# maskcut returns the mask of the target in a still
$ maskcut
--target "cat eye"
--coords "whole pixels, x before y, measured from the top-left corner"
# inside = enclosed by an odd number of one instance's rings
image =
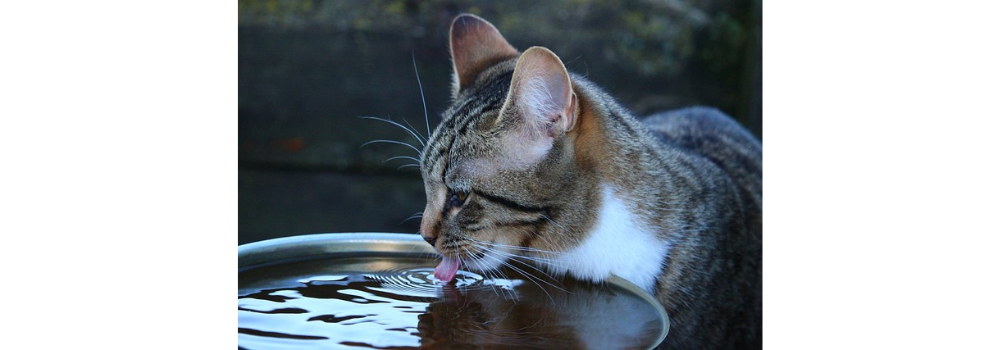
[[[450,195],[445,205],[445,210],[447,211],[453,208],[457,208],[464,204],[464,203],[468,197],[469,193],[465,192],[457,191],[449,191]]]

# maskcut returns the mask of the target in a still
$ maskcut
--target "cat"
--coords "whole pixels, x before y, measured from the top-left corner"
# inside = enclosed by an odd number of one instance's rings
[[[655,296],[670,316],[671,328],[662,348],[681,349],[737,349],[762,347],[762,150],[761,142],[724,113],[708,107],[695,107],[656,114],[640,120],[629,113],[598,86],[579,75],[568,72],[558,56],[544,47],[532,47],[522,52],[512,47],[494,26],[480,17],[464,13],[453,20],[449,39],[453,65],[452,102],[420,154],[420,167],[427,199],[419,234],[443,256],[435,272],[436,278],[449,282],[461,267],[474,271],[493,271],[514,260],[532,263],[553,275],[568,275],[580,280],[600,282],[616,274]]]

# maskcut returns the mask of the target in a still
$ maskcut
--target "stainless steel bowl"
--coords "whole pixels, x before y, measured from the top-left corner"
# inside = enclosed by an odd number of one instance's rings
[[[364,280],[352,276],[354,283],[386,282],[374,290],[401,291],[402,299],[422,301],[427,309],[416,308],[407,312],[418,315],[420,325],[398,326],[399,336],[420,337],[419,343],[425,346],[433,340],[429,336],[461,325],[445,326],[429,315],[435,312],[464,313],[468,305],[481,304],[476,312],[490,314],[483,307],[501,310],[500,306],[512,310],[539,304],[555,304],[556,312],[546,311],[525,314],[521,318],[561,313],[566,320],[544,320],[543,324],[559,324],[560,330],[575,329],[578,334],[574,339],[585,338],[597,332],[640,332],[629,327],[641,324],[644,342],[640,347],[653,348],[667,336],[669,320],[662,307],[652,296],[626,280],[615,277],[600,285],[585,284],[564,279],[556,282],[524,283],[520,287],[503,290],[490,290],[477,284],[476,274],[465,272],[468,284],[425,283],[412,288],[404,285],[392,285],[392,279],[386,271],[418,271],[427,276],[440,259],[432,248],[417,235],[390,233],[332,233],[285,237],[238,246],[240,317],[240,347],[250,348],[273,341],[278,346],[326,347],[339,344],[361,344],[349,339],[341,339],[347,334],[358,335],[357,331],[337,333],[335,327],[360,324],[338,321],[347,317],[335,307],[343,300],[317,298],[301,295],[313,288],[330,288],[323,279],[352,275],[363,276]],[[604,347],[609,345],[606,340],[582,339],[584,343]],[[293,331],[283,331],[282,327],[299,330],[310,335],[297,334]],[[399,321],[369,320],[375,323],[391,323]],[[309,304],[294,304],[310,298]],[[600,307],[604,305],[609,310],[587,309]],[[375,306],[361,305],[371,310],[376,310]],[[378,338],[371,334],[358,337]],[[533,288],[542,292],[526,291]],[[340,283],[346,285],[346,276]],[[314,330],[303,331],[307,326]],[[644,318],[645,323],[635,323]]]

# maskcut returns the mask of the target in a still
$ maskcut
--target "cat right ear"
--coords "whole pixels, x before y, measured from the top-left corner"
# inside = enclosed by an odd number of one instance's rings
[[[561,60],[551,51],[542,47],[531,47],[520,56],[514,70],[508,95],[496,123],[502,129],[506,125],[516,132],[508,132],[504,142],[508,155],[507,163],[513,167],[518,168],[537,163],[546,157],[555,140],[574,128],[577,117],[577,102],[570,77]]]
[[[457,95],[460,90],[472,84],[477,75],[483,70],[503,60],[519,56],[519,52],[505,40],[498,30],[491,24],[482,18],[469,14],[464,14],[457,17],[452,23],[450,33],[450,46],[454,70],[453,95]]]

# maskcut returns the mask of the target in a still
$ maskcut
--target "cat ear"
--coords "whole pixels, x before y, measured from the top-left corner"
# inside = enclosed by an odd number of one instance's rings
[[[503,60],[515,57],[520,53],[508,43],[494,26],[482,18],[469,14],[463,14],[453,20],[450,32],[450,46],[454,70],[454,84],[453,93],[457,95],[461,88],[469,86],[481,71]]]
[[[576,97],[572,90],[572,84],[568,73],[560,59],[548,49],[540,47],[532,47],[525,51],[518,60],[512,77],[510,89],[497,123],[502,124],[513,123],[517,132],[511,133],[507,142],[508,147],[516,149],[510,154],[518,154],[516,163],[526,164],[541,161],[551,148],[555,139],[574,128],[576,118]]]

